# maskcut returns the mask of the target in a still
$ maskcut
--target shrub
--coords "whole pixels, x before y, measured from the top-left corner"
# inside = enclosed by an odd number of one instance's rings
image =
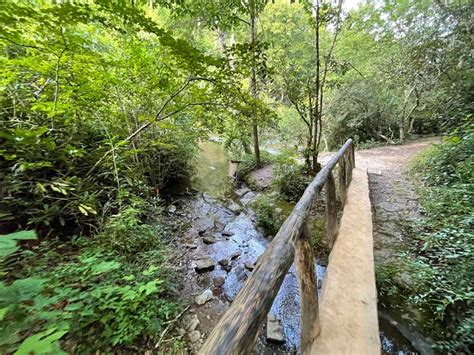
[[[271,196],[267,194],[262,194],[253,202],[252,207],[254,208],[257,215],[257,222],[260,227],[269,235],[274,235],[277,233],[283,222],[283,218],[281,214],[282,213],[278,214],[276,209],[277,205],[277,198]]]
[[[28,354],[41,348],[48,353],[62,354],[59,341],[63,340],[63,347],[74,352],[87,353],[98,350],[110,352],[118,346],[123,350],[132,345],[136,346],[144,343],[147,339],[155,340],[162,330],[165,322],[174,316],[180,310],[180,305],[169,300],[168,294],[170,287],[167,271],[161,262],[153,263],[145,268],[136,263],[129,263],[126,258],[113,253],[96,248],[88,248],[78,254],[66,257],[59,252],[54,252],[49,242],[45,243],[35,250],[41,252],[39,261],[35,258],[37,265],[29,268],[23,263],[16,268],[23,266],[22,274],[27,275],[8,284],[0,282],[0,352],[10,353],[17,350],[19,354]],[[167,252],[162,248],[161,253]]]
[[[288,201],[297,201],[301,197],[310,181],[310,177],[306,175],[305,168],[297,163],[293,156],[294,152],[290,151],[279,155],[276,162],[274,170],[274,176],[271,183],[284,199]]]
[[[424,279],[409,295],[409,300],[418,306],[434,311],[436,319],[431,325],[435,329],[440,349],[444,351],[469,351],[468,343],[472,345],[473,317],[472,312],[465,313],[473,307],[474,292],[472,286],[474,279],[474,255],[472,251],[474,247],[473,231],[474,227],[474,125],[468,116],[462,127],[446,138],[445,144],[433,147],[422,155],[411,168],[420,183],[419,192],[423,209],[425,213],[424,219],[417,225],[411,252],[411,259],[416,260],[415,264],[407,265],[409,272],[419,274],[420,266],[423,271]]]

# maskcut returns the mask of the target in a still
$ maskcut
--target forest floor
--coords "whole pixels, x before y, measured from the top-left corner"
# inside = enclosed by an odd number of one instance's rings
[[[253,267],[269,242],[256,225],[254,213],[249,205],[259,195],[244,186],[235,191],[232,199],[215,199],[205,193],[184,199],[173,208],[172,213],[185,218],[189,223],[189,227],[178,240],[182,253],[180,265],[183,277],[180,293],[191,303],[191,307],[181,321],[178,331],[186,340],[188,352],[195,353],[200,348],[209,334],[230,305],[245,281],[251,274]],[[409,161],[430,144],[442,142],[438,136],[414,141],[404,145],[381,147],[356,152],[356,164],[358,168],[368,171],[370,192],[373,211],[374,233],[374,256],[376,265],[392,260],[399,252],[404,240],[404,222],[419,217],[419,207],[414,188],[404,171]],[[258,354],[275,353],[291,353],[296,351],[299,335],[299,301],[295,295],[297,291],[296,272],[291,268],[285,280],[270,313],[282,322],[276,326],[276,333],[284,331],[286,344],[280,345],[270,341],[264,325],[255,350]],[[273,166],[269,165],[252,173],[256,186],[264,188],[269,186],[273,173]],[[323,165],[333,153],[324,153],[319,156]],[[318,280],[323,280],[324,268],[318,265]],[[409,275],[402,275],[406,282],[410,282]]]

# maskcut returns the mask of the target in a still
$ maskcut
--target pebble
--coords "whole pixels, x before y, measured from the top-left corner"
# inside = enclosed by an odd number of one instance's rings
[[[200,323],[200,321],[198,317],[195,314],[188,318],[188,324],[186,325],[186,329],[190,332],[196,330],[196,329]]]
[[[235,202],[231,203],[228,207],[228,209],[235,213],[238,213],[242,211],[242,207],[236,203]]]
[[[199,305],[202,305],[209,301],[213,299],[213,294],[211,290],[209,289],[207,289],[201,294],[195,297],[195,303]]]
[[[248,262],[247,261],[244,265],[245,268],[250,271],[253,271],[255,267],[254,263]]]
[[[218,287],[219,287],[223,286],[225,282],[225,278],[222,276],[216,276],[213,281],[215,286]]]
[[[203,240],[204,243],[210,245],[208,244],[212,244],[216,242],[216,240],[212,237],[204,237]]]
[[[221,266],[225,266],[229,265],[229,260],[224,258],[224,259],[219,260],[218,262]]]
[[[233,253],[232,253],[230,257],[231,259],[232,260],[237,258],[241,255],[241,251],[237,251]]]
[[[201,334],[199,330],[195,330],[191,332],[188,335],[189,340],[191,343],[195,343],[196,342],[201,338]]]
[[[270,341],[281,343],[285,341],[284,338],[284,333],[283,328],[281,324],[281,321],[277,319],[275,315],[271,314],[270,313],[267,317],[267,321],[266,332],[267,340]]]
[[[207,255],[200,255],[194,260],[195,266],[195,270],[198,271],[204,271],[208,270],[213,269],[215,265],[215,261],[212,259]]]

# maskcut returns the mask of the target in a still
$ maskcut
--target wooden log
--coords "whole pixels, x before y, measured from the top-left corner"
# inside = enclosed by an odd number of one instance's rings
[[[336,196],[335,183],[332,171],[328,176],[324,189],[325,189],[325,209],[326,231],[326,240],[328,245],[331,250],[334,244],[338,231],[338,224],[337,213]]]
[[[355,158],[355,147],[353,143],[352,143],[350,148],[352,163],[352,168],[355,168],[356,167]]]
[[[317,281],[314,266],[314,257],[312,248],[310,244],[310,238],[308,229],[306,225],[301,236],[297,241],[295,248],[295,261],[298,280],[300,299],[300,315],[301,319],[300,348],[301,354],[309,354],[314,340],[320,333],[318,296],[317,291]]]
[[[347,196],[346,174],[346,166],[344,157],[342,157],[339,162],[338,167],[338,174],[339,188],[340,198],[342,206],[344,206]]]
[[[331,159],[328,163],[317,175],[309,185],[291,213],[285,221],[277,234],[261,257],[260,261],[230,307],[213,330],[198,354],[207,355],[236,354],[251,353],[262,325],[285,276],[293,261],[295,244],[303,231],[311,205],[315,198],[322,188],[329,174],[353,141],[349,139],[344,145]]]
[[[350,155],[350,151],[348,150],[345,156],[346,168],[346,184],[347,188],[349,186],[351,181],[352,181],[352,160]]]

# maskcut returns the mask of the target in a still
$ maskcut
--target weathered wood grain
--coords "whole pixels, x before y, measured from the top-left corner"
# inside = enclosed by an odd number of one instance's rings
[[[301,354],[309,354],[312,345],[315,338],[319,335],[320,329],[318,318],[319,310],[317,288],[317,280],[315,275],[313,250],[310,244],[309,228],[305,227],[301,236],[296,242],[295,251],[295,261],[299,288],[300,300],[300,313],[301,321],[300,348]]]
[[[345,204],[347,196],[346,174],[346,167],[345,160],[342,156],[338,164],[338,176],[339,188],[340,198],[342,206]]]
[[[339,226],[338,227],[337,210],[336,193],[334,177],[332,171],[328,176],[324,187],[325,191],[325,209],[326,231],[326,240],[329,247],[331,250],[337,235]]]

